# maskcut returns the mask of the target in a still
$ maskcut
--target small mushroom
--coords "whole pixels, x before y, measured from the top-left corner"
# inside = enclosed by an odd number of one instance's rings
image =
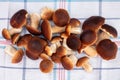
[[[109,39],[105,39],[101,41],[100,41],[96,47],[96,49],[98,53],[103,59],[108,60],[115,59],[116,57],[118,48],[116,44],[110,40]]]
[[[84,30],[91,30],[97,32],[101,27],[104,23],[105,22],[105,18],[100,16],[92,16],[90,17],[84,21],[82,28]]]
[[[12,35],[18,33],[20,33],[22,30],[22,28],[16,29],[17,28],[12,28],[9,30],[5,28],[2,30],[2,35],[5,39],[10,40],[11,40]]]
[[[67,24],[69,23],[70,19],[70,17],[68,13],[65,9],[57,9],[53,14],[53,22],[58,26],[63,27]]]
[[[40,35],[41,33],[41,31],[39,29],[40,20],[41,18],[39,14],[37,13],[32,13],[28,15],[28,18],[30,18],[27,23],[26,26],[27,29],[31,34],[36,35]]]
[[[52,18],[54,11],[53,9],[47,7],[43,7],[41,10],[41,11],[40,15],[43,20],[52,20]]]
[[[84,31],[83,31],[80,36],[81,43],[84,45],[89,46],[87,45],[92,45],[96,42],[97,38],[97,35],[94,31],[88,30]]]
[[[30,59],[34,60],[38,59],[40,54],[44,51],[45,47],[47,44],[47,43],[44,39],[37,37],[32,37],[32,39],[28,41],[27,47],[26,50],[26,54]]]
[[[24,25],[25,27],[25,25],[27,21],[26,19],[27,15],[27,11],[23,9],[20,10],[14,14],[10,20],[10,23],[13,28],[22,28]]]
[[[12,58],[11,62],[14,63],[18,63],[22,60],[24,53],[22,49],[16,50],[13,46],[9,45],[7,47],[6,45],[5,52],[5,53],[9,54]]]
[[[61,57],[59,56],[55,53],[53,53],[51,57],[52,61],[55,63],[61,63]]]
[[[62,57],[66,55],[67,53],[67,51],[65,47],[63,46],[61,46],[57,48],[56,53],[58,57]]]
[[[81,67],[87,72],[91,72],[93,69],[88,61],[89,61],[89,58],[85,56],[86,57],[79,58],[76,64],[77,67]]]
[[[107,35],[108,33],[108,36],[115,38],[116,38],[118,34],[116,29],[110,25],[106,24],[104,24],[101,28],[101,30],[105,32]]]
[[[75,65],[77,61],[77,60],[76,56],[72,54],[72,55],[65,56],[61,58],[61,62],[63,66],[65,69],[69,70],[73,69],[73,68]]]
[[[78,19],[74,18],[71,18],[69,23],[71,26],[72,27],[78,27],[82,24],[81,23]]]
[[[41,30],[45,38],[48,38],[46,39],[51,40],[52,36],[52,31],[50,23],[48,20],[43,20],[42,24],[41,25]]]
[[[12,44],[16,44],[18,41],[20,37],[20,33],[17,33],[13,35],[11,40]]]
[[[62,41],[61,37],[57,36],[53,37],[51,41],[51,45],[49,47],[48,44],[45,48],[45,51],[48,56],[52,56],[52,54],[56,52],[56,49],[60,46],[61,46],[60,40],[61,41]]]
[[[67,45],[70,49],[75,50],[79,49],[81,46],[81,42],[79,38],[75,35],[70,35],[67,39]]]
[[[53,62],[50,60],[42,60],[39,66],[40,70],[44,73],[48,73],[52,71],[53,69]]]
[[[26,34],[22,36],[21,36],[17,43],[17,46],[20,48],[24,47],[26,50],[27,46],[27,45],[30,39],[31,40],[32,39],[32,35],[30,34]]]

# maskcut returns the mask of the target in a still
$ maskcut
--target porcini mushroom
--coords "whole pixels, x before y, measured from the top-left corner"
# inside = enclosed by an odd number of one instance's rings
[[[42,72],[47,73],[51,72],[53,69],[53,64],[51,60],[42,60],[40,63],[39,67]]]
[[[65,9],[57,9],[53,14],[53,22],[58,26],[63,27],[67,24],[69,23],[70,19],[70,17],[68,13]]]
[[[28,18],[29,19],[26,25],[26,27],[29,32],[34,35],[40,35],[41,34],[41,32],[39,28],[40,26],[39,27],[40,19],[42,18],[40,16],[38,13],[32,13],[28,15]],[[29,18],[30,18],[30,19]]]
[[[52,20],[52,18],[54,11],[53,9],[47,7],[43,7],[41,10],[41,11],[40,15],[43,20]]]
[[[101,28],[105,21],[105,18],[100,16],[92,16],[90,17],[84,21],[82,28],[84,30],[91,30],[96,32]]]
[[[75,65],[77,61],[77,59],[75,55],[73,53],[72,55],[64,56],[61,58],[61,62],[64,68],[68,70],[74,69],[73,68]]]
[[[4,28],[2,31],[2,35],[5,39],[10,40],[11,40],[11,36],[16,33],[20,33],[22,30],[22,28],[16,29],[17,28],[12,28],[8,30],[9,29]]]
[[[24,9],[22,9],[20,10],[14,14],[10,20],[10,23],[13,28],[23,28],[21,27],[25,26],[27,20],[26,19],[27,15],[27,11]]]
[[[96,47],[96,49],[98,53],[103,59],[108,60],[115,59],[116,57],[117,52],[118,48],[116,44],[115,43],[108,39],[103,39],[105,40],[100,41]]]
[[[43,20],[42,24],[41,25],[41,30],[45,38],[48,38],[46,39],[51,40],[52,36],[52,31],[50,23],[48,20]]]
[[[16,50],[13,46],[10,45],[6,46],[5,51],[5,52],[11,56],[12,58],[11,62],[14,63],[18,63],[22,60],[24,53],[22,49],[20,49]]]
[[[28,42],[26,50],[26,54],[29,58],[34,60],[38,59],[40,54],[44,51],[45,47],[47,44],[47,43],[44,39],[37,37],[32,37],[32,39],[28,41]]]
[[[76,64],[77,67],[81,67],[87,72],[91,72],[93,69],[88,61],[89,61],[89,58],[85,56],[86,57],[79,58]]]

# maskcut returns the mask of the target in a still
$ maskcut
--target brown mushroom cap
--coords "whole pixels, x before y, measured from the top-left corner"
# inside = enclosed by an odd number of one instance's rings
[[[17,44],[18,47],[22,47],[26,48],[29,41],[30,40],[32,39],[32,35],[30,34],[26,34],[22,36],[21,36],[17,43]]]
[[[91,45],[95,43],[97,39],[97,35],[94,31],[88,30],[85,31],[84,30],[80,36],[81,43],[85,45]]]
[[[105,39],[101,41],[100,41],[96,47],[96,49],[98,53],[103,59],[108,60],[115,59],[117,52],[118,49],[116,44],[110,40],[109,39]]]
[[[17,34],[12,35],[12,40],[11,38],[12,44],[16,44],[20,37],[20,33],[15,33]]]
[[[51,72],[53,68],[53,64],[51,60],[42,60],[39,66],[40,70],[45,73],[47,73]]]
[[[26,23],[26,17],[27,11],[23,9],[20,10],[14,14],[10,20],[10,23],[13,28],[19,28],[23,27]]]
[[[59,57],[65,56],[67,53],[67,51],[65,47],[63,46],[61,46],[57,48],[56,53],[58,56]]]
[[[51,40],[52,36],[52,31],[50,23],[48,20],[43,20],[42,24],[41,25],[41,30],[42,32],[46,39],[47,38],[49,40]]]
[[[12,63],[18,63],[22,60],[24,53],[22,49],[20,49],[17,51],[16,52],[12,59]]]
[[[63,66],[65,69],[69,70],[73,69],[74,65],[72,61],[68,56],[65,56],[61,58],[61,62]]]
[[[67,42],[66,42],[68,47],[72,49],[72,50],[76,50],[80,48],[81,46],[81,42],[79,38],[75,35],[71,35],[67,38]]]
[[[61,57],[60,57],[55,53],[53,53],[51,57],[52,61],[56,63],[60,63],[61,61]]]
[[[34,35],[40,35],[41,34],[41,30],[40,32],[39,30],[34,28],[35,27],[31,27],[30,25],[27,25],[26,27],[29,32]]]
[[[67,24],[69,23],[70,19],[70,17],[68,13],[65,9],[57,9],[53,14],[53,22],[58,26],[63,27]]]
[[[87,62],[88,62],[89,58],[85,56],[86,57],[79,58],[76,64],[77,67],[81,67],[82,65],[83,64]]]
[[[102,30],[112,37],[115,37],[116,38],[118,34],[117,35],[117,30],[113,27],[111,25],[105,24],[101,27]]]
[[[30,40],[29,41],[27,45],[26,54],[29,58],[30,58],[34,60],[38,59],[40,54],[44,51],[44,49],[47,44],[48,43],[44,40],[38,37],[34,37]]]
[[[95,32],[99,30],[104,23],[105,22],[105,18],[100,16],[92,16],[90,17],[84,21],[82,28],[84,30],[90,30],[95,31]]]
[[[2,35],[5,39],[10,40],[11,38],[10,32],[5,28],[2,30]]]
[[[72,27],[76,27],[80,26],[81,22],[77,19],[75,18],[71,18],[69,23],[71,26]]]

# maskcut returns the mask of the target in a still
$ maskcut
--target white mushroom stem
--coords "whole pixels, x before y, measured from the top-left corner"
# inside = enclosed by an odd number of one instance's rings
[[[37,13],[32,13],[31,15],[30,13],[30,18],[31,22],[30,20],[31,24],[31,28],[32,27],[36,29],[38,29],[40,20],[41,18],[39,14]]]
[[[52,33],[60,33],[65,31],[65,27],[53,26],[52,29]]]
[[[67,46],[66,40],[68,40],[64,38],[63,41],[62,45],[68,50],[72,50]]]
[[[67,27],[61,27],[56,26],[52,27],[52,33],[60,33],[65,32],[65,28]],[[81,27],[72,27],[70,33],[79,34],[82,32],[82,31]]]
[[[14,35],[13,34],[22,32],[22,28],[12,28],[8,30],[10,34],[10,35]]]
[[[105,39],[109,39],[110,37],[106,32],[102,32],[98,34],[98,38],[95,44],[97,45],[101,40]]]
[[[76,65],[78,59],[77,58],[74,54],[70,54],[72,55],[69,55],[69,57],[71,60],[74,66]]]
[[[13,46],[9,45],[7,46],[6,46],[4,51],[6,51],[4,52],[13,57],[14,56],[16,51],[17,51]]]
[[[86,46],[88,47],[84,48],[84,52],[89,56],[92,57],[96,57],[97,56],[97,52],[94,46]]]
[[[93,68],[92,67],[89,63],[86,63],[82,64],[83,69],[87,72],[92,72]]]

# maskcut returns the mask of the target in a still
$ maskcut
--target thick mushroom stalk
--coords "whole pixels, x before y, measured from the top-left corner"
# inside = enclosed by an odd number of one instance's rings
[[[87,57],[81,57],[83,58],[79,58],[76,65],[77,67],[81,67],[87,72],[91,72],[93,69],[91,66],[89,62],[89,58]]]
[[[11,40],[12,35],[18,33],[22,32],[22,28],[12,28],[8,30],[8,29],[4,28],[2,31],[2,34],[5,39],[10,40]]]
[[[29,18],[31,19],[29,20],[28,21],[26,25],[27,30],[32,34],[35,35],[40,35],[41,33],[39,29],[39,25],[40,21],[41,18],[39,14],[35,13],[31,13],[33,14],[29,14],[28,17]]]
[[[12,61],[10,62],[14,63],[18,63],[22,60],[24,53],[22,49],[16,50],[13,46],[10,45],[6,46],[5,51],[5,52],[11,56],[12,57]]]

